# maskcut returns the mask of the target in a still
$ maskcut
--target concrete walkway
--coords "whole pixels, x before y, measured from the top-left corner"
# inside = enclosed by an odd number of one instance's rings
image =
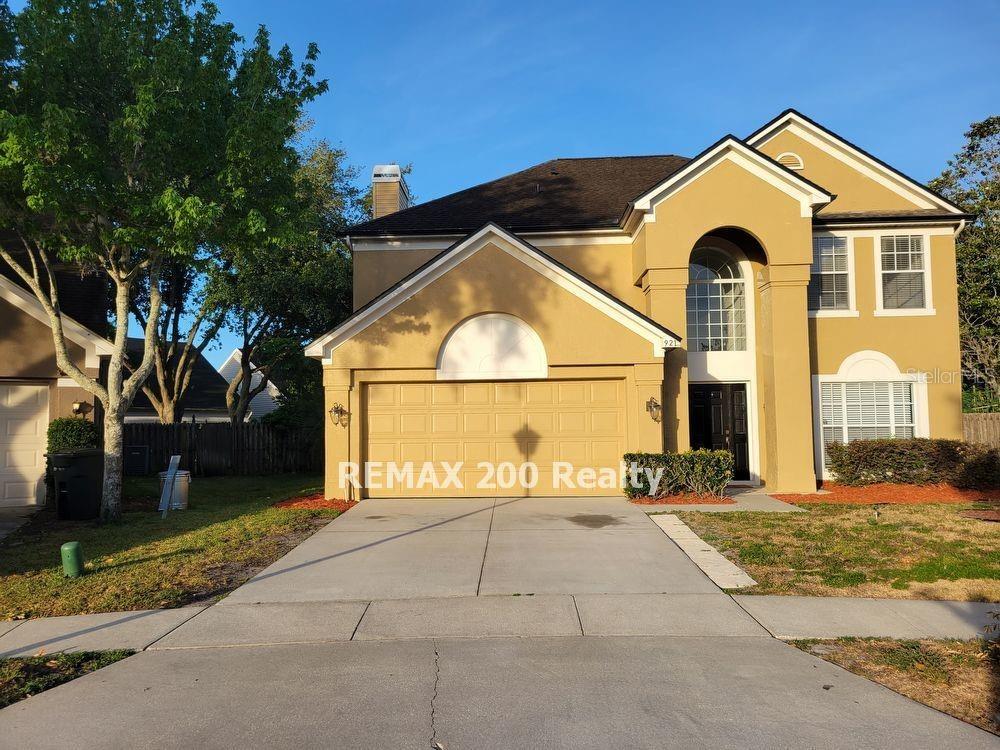
[[[469,638],[587,636],[775,637],[781,639],[857,637],[972,639],[984,635],[984,626],[993,621],[988,613],[1000,605],[983,603],[813,597],[757,596],[689,593],[685,594],[602,594],[458,597],[327,602],[297,602],[246,604],[48,618],[0,624],[0,657],[33,655],[42,652],[124,649],[136,650],[436,638]]]
[[[773,596],[736,595],[733,599],[772,635],[781,639],[859,637],[883,637],[901,639],[940,638],[967,640],[983,636],[985,627],[996,622],[989,613],[1000,611],[1000,604],[992,603],[827,597]]]

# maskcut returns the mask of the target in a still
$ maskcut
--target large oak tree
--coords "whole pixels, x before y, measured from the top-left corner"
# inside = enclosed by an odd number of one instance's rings
[[[187,0],[33,0],[17,15],[0,5],[0,218],[17,239],[0,245],[0,253],[33,292],[48,315],[59,368],[104,406],[104,490],[100,516],[109,521],[121,512],[122,427],[128,406],[154,370],[165,275],[205,254],[236,260],[258,247],[287,246],[296,218],[269,186],[297,173],[298,165],[292,140],[305,103],[325,90],[325,83],[315,81],[316,49],[311,46],[300,66],[286,47],[274,53],[263,29],[245,51],[231,25],[220,21],[215,5]],[[113,350],[104,380],[91,376],[70,359],[65,338],[55,269],[66,262],[107,275],[113,290]],[[144,353],[138,362],[129,362],[126,349],[130,310],[144,318]]]

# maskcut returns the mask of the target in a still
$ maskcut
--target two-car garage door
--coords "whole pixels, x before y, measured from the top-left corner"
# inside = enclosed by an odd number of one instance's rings
[[[48,386],[0,382],[0,507],[29,505],[36,502],[45,467],[46,431],[48,420]]]
[[[399,383],[372,383],[365,388],[365,461],[393,463],[399,468],[411,461],[416,478],[425,462],[431,463],[440,484],[448,478],[437,464],[461,462],[461,487],[435,487],[429,480],[420,486],[389,486],[385,475],[367,489],[368,497],[436,496],[613,495],[621,492],[617,488],[569,486],[566,478],[575,484],[581,469],[619,468],[625,443],[625,388],[623,380],[548,380],[538,381]],[[553,462],[563,462],[561,486],[554,486]],[[526,464],[537,466],[537,477]]]

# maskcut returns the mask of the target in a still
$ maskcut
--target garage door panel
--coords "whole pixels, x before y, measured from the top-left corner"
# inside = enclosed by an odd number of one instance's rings
[[[514,438],[522,429],[524,425],[524,419],[521,413],[498,413],[494,415],[495,434],[502,437]]]
[[[555,398],[554,389],[554,384],[546,382],[533,382],[526,385],[526,401],[528,405],[537,404],[552,404]]]
[[[487,405],[491,403],[490,397],[491,393],[490,385],[486,383],[474,383],[463,385],[463,402],[467,405]]]
[[[558,414],[558,432],[561,434],[581,434],[586,431],[587,413],[583,411],[567,412]]]
[[[494,460],[491,442],[471,441],[465,441],[463,444],[464,462],[467,464],[475,464],[481,461],[489,462]]]
[[[0,384],[0,505],[12,506],[33,504],[38,501],[45,467],[46,433],[48,422],[48,386],[14,383]]]
[[[393,405],[398,404],[398,385],[392,384],[373,384],[368,387],[368,402],[372,405]]]
[[[616,434],[621,432],[620,413],[613,411],[592,411],[590,414],[590,431],[593,433]]]
[[[621,380],[557,381],[377,384],[377,399],[366,398],[367,441],[366,461],[414,461],[418,473],[422,462],[462,461],[463,488],[372,488],[369,496],[487,496],[617,494],[606,488],[553,488],[553,461],[569,462],[576,468],[618,468],[625,441],[624,386]],[[476,465],[483,461],[497,466],[508,461],[516,466],[529,461],[538,464],[539,484],[528,492],[518,484],[511,488],[476,486],[490,474]]]
[[[620,393],[621,383],[612,381],[601,381],[590,384],[590,402],[596,405],[612,405],[617,404],[620,400]]]
[[[482,413],[465,413],[461,415],[463,426],[463,432],[466,437],[472,437],[480,435],[488,435],[492,432],[490,428],[491,422],[491,415],[484,412]]]
[[[433,413],[431,416],[431,431],[435,436],[450,435],[458,436],[459,432],[460,415],[457,412],[453,413]]]

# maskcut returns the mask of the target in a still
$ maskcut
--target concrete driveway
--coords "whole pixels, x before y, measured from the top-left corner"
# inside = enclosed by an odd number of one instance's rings
[[[470,748],[715,748],[719,747],[832,748],[998,747],[998,739],[774,639],[730,597],[715,587],[642,511],[619,500],[504,500],[366,501],[340,517],[223,601],[194,615],[133,657],[0,711],[0,747],[175,748]]]
[[[501,595],[582,594],[695,594],[721,592],[640,509],[620,499],[501,498],[497,499],[411,500],[365,500],[318,532],[225,599],[222,604],[282,602],[376,600]]]

